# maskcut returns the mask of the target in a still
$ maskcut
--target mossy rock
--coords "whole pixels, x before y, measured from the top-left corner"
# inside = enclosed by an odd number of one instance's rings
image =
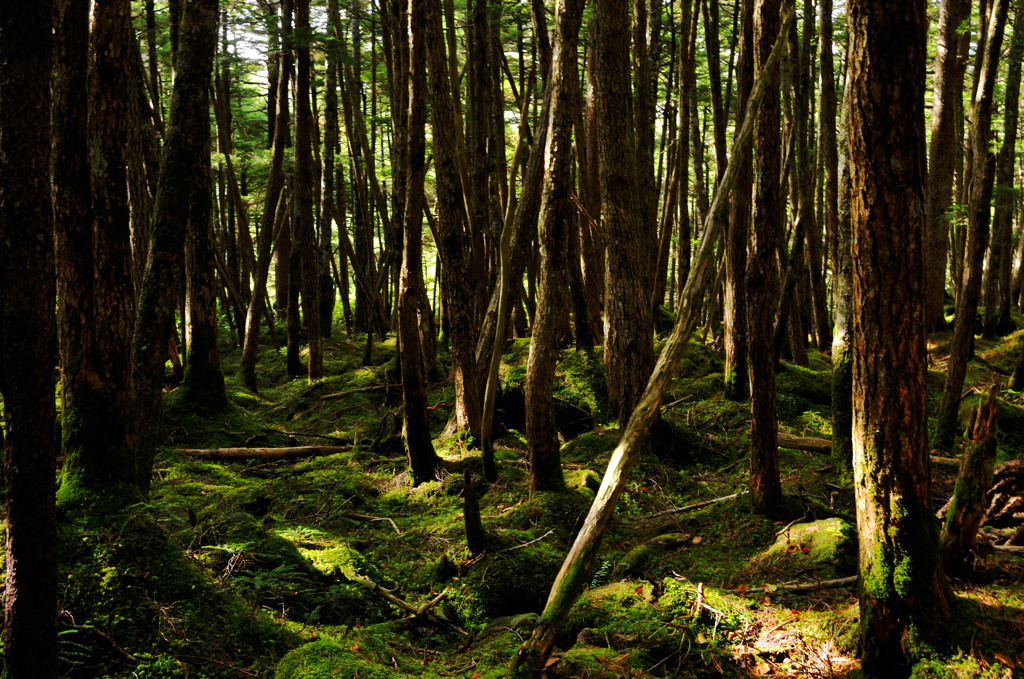
[[[561,450],[562,461],[586,465],[592,468],[602,468],[608,463],[620,437],[618,428],[606,427],[593,430],[582,435],[565,444]]]
[[[364,656],[360,648],[357,641],[345,647],[332,640],[319,640],[304,645],[287,654],[278,664],[275,674],[275,679],[333,679],[337,677],[359,677],[363,679],[390,679],[394,674],[394,670],[386,667]]]
[[[495,618],[532,612],[539,613],[542,609],[564,558],[564,552],[544,540],[520,549],[510,549],[528,540],[508,539],[515,534],[509,531],[500,542],[496,538],[492,543],[493,555],[475,566],[462,578],[460,592],[452,599],[459,617],[470,627],[482,625]]]
[[[856,529],[841,518],[833,517],[828,519],[793,525],[779,535],[772,545],[751,559],[748,574],[753,578],[779,582],[791,580],[802,574],[811,573],[823,579],[828,579],[851,575],[857,571],[857,542]]]
[[[588,489],[596,493],[600,486],[602,481],[600,475],[595,471],[591,469],[582,468],[577,470],[572,470],[565,473],[565,481],[567,486],[572,489],[579,490]]]

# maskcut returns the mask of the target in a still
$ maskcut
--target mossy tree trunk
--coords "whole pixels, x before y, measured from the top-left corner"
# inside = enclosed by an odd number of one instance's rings
[[[148,489],[162,414],[164,367],[169,343],[174,334],[174,321],[183,264],[185,225],[191,217],[195,191],[209,190],[203,179],[202,158],[209,151],[204,143],[209,127],[209,92],[217,33],[218,0],[195,0],[188,4],[182,24],[175,78],[154,212],[153,241],[142,285],[131,349],[132,375],[135,387],[136,409],[141,426],[137,440],[136,479],[143,491]]]
[[[967,433],[967,441],[954,491],[946,512],[940,543],[943,564],[947,572],[964,574],[967,569],[967,562],[975,543],[978,530],[988,511],[988,495],[993,483],[997,446],[997,422],[998,402],[996,389],[993,385],[984,404],[973,409]]]
[[[832,343],[832,360],[831,407],[833,436],[832,455],[842,470],[851,471],[853,463],[853,429],[851,319],[852,295],[852,242],[850,204],[850,178],[848,156],[844,151],[838,174],[838,199],[835,229],[835,252],[833,260],[833,279],[834,327]],[[839,129],[847,130],[849,89],[844,87],[844,98]],[[848,145],[848,135],[843,134],[839,141],[845,151]]]
[[[0,386],[7,437],[0,440],[3,449],[5,504],[4,676],[13,679],[53,679],[58,675],[57,617],[57,532],[53,473],[57,449],[53,367],[57,361],[56,332],[53,304],[56,296],[53,239],[53,207],[50,187],[51,91],[54,3],[49,0],[27,3],[5,3],[0,9],[0,151],[0,263]],[[60,6],[60,19],[83,19],[68,3]]]
[[[849,82],[849,141],[853,279],[852,325],[853,373],[854,480],[860,551],[860,622],[863,670],[870,677],[907,676],[916,644],[927,639],[948,614],[948,592],[939,562],[937,525],[929,503],[929,471],[926,399],[926,334],[924,320],[925,257],[925,187],[924,98],[927,19],[924,0],[852,0],[848,6],[850,23]]]
[[[573,218],[568,177],[572,158],[571,151],[577,72],[577,47],[584,2],[577,0],[567,0],[556,5],[548,123],[539,230],[539,243],[541,252],[538,299],[525,383],[526,426],[530,455],[530,492],[565,489],[560,459],[558,435],[554,417],[553,388],[560,330],[567,311],[568,251],[569,220]]]
[[[995,81],[997,77],[1003,35],[1008,9],[1008,0],[995,0],[988,4],[987,30],[981,43],[984,47],[979,80],[971,115],[971,145],[973,160],[971,167],[971,185],[966,253],[960,291],[958,295],[954,331],[942,397],[938,412],[934,448],[947,449],[955,438],[963,383],[971,353],[984,264],[984,257],[988,242],[991,218],[991,204],[996,158],[989,151],[994,100]]]

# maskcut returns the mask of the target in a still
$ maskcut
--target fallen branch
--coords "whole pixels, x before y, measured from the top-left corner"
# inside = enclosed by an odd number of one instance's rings
[[[1024,546],[1002,545],[994,545],[992,546],[995,551],[997,551],[1006,553],[1024,555]]]
[[[931,463],[936,464],[949,466],[953,466],[960,467],[960,460],[956,458],[937,456],[932,455],[930,458]]]
[[[702,508],[720,502],[740,497],[747,494],[750,491],[743,491],[733,494],[684,506],[661,511],[651,516],[659,516],[665,514],[683,513]]]
[[[816,582],[800,583],[786,583],[749,588],[735,590],[735,594],[741,594],[755,592],[773,592],[779,590],[783,590],[794,593],[834,589],[855,586],[859,580],[859,576],[850,576],[848,577]]]
[[[387,590],[365,576],[356,576],[355,579],[369,587],[375,594],[401,609],[411,614],[405,621],[410,622],[426,621],[430,624],[445,630],[454,632],[466,639],[470,638],[470,634],[452,623],[431,613],[431,609],[446,598],[447,592],[443,591],[425,604],[417,608],[394,594],[391,590]]]
[[[358,393],[362,393],[379,390],[387,390],[397,385],[387,384],[381,385],[373,385],[365,387],[356,388],[336,393],[324,395],[318,398],[322,401],[333,400],[343,398],[350,395]]]
[[[132,662],[139,662],[137,658],[122,648],[111,635],[95,627],[86,625],[77,625],[68,611],[61,611],[59,617],[67,621],[69,627],[77,631],[85,632],[89,632],[106,642],[119,655]]]
[[[512,550],[520,549],[539,542],[550,535],[554,532],[553,528],[543,535],[533,540],[517,545],[508,548],[501,551],[503,552],[514,551]]]
[[[242,447],[203,449],[181,449],[180,452],[193,457],[212,460],[267,459],[280,459],[296,457],[313,457],[330,455],[350,451],[353,446],[297,446],[282,448],[246,448]]]
[[[355,513],[350,512],[345,515],[349,517],[357,519],[373,521],[375,522],[382,521],[388,521],[393,527],[398,535],[402,535],[403,534],[394,520],[388,517],[378,517]]]

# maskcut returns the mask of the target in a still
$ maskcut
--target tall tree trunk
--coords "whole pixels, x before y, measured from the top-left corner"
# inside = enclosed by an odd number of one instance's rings
[[[634,129],[629,67],[629,14],[625,0],[596,0],[595,5],[595,94],[603,226],[609,246],[606,255],[604,364],[611,412],[623,425],[638,401],[653,366],[653,328],[650,304],[648,261],[649,234],[646,221],[641,216],[647,214],[637,202],[638,186],[633,136],[622,132]]]
[[[567,310],[568,262],[567,241],[573,206],[569,203],[570,183],[566,180],[570,173],[573,119],[576,105],[577,47],[584,0],[562,0],[556,4],[553,60],[549,85],[550,102],[538,239],[541,252],[538,299],[525,384],[526,430],[530,453],[530,492],[561,490],[565,487],[560,460],[558,434],[554,419],[553,386],[561,324]]]
[[[475,278],[474,257],[480,258],[484,253],[469,251],[476,242],[467,218],[460,173],[457,120],[449,86],[449,69],[441,23],[439,0],[427,0],[426,46],[431,85],[430,95],[433,118],[434,157],[437,179],[438,229],[437,244],[445,269],[441,287],[452,340],[452,372],[456,395],[456,425],[474,436],[479,436],[482,405],[479,381],[477,377],[475,346],[477,335],[477,310],[473,308],[477,287],[484,282]]]
[[[738,165],[737,190],[731,194],[725,242],[724,326],[725,365],[724,369],[725,393],[730,399],[741,400],[748,394],[749,382],[746,357],[747,325],[747,294],[745,276],[747,261],[747,246],[750,234],[750,221],[753,179],[752,156],[747,149],[742,155],[732,157],[729,163]],[[737,67],[737,111],[741,112],[745,109],[753,79],[753,0],[743,0],[740,24],[739,53]]]
[[[278,318],[287,318],[287,309],[291,284],[291,244],[292,240],[290,219],[284,222],[283,230],[277,243],[275,265],[275,299],[274,303]],[[293,72],[294,62],[292,20],[293,0],[281,0],[281,13],[280,24],[281,44],[279,62],[282,82],[287,83]],[[280,115],[285,117],[285,132],[283,140],[283,147],[291,147],[288,102],[290,88],[286,87],[277,87],[277,106],[275,110],[275,123],[280,125]]]
[[[923,314],[925,279],[925,181],[924,102],[927,19],[924,0],[851,0],[848,5],[850,32],[850,88],[849,143],[851,199],[853,282],[854,481],[860,554],[860,622],[863,669],[868,676],[907,676],[911,665],[910,646],[937,629],[948,614],[947,590],[938,561],[937,523],[930,505],[926,397],[926,333]]]
[[[436,454],[432,444],[424,382],[424,367],[421,352],[419,328],[419,315],[424,312],[421,290],[423,286],[421,242],[425,168],[426,74],[426,54],[424,30],[426,22],[426,3],[412,0],[408,3],[410,10],[409,35],[396,35],[395,39],[408,41],[409,67],[407,74],[408,90],[406,120],[401,126],[407,133],[405,156],[409,163],[404,217],[405,223],[398,306],[400,363],[403,395],[403,441],[414,484],[432,479],[441,460]]]
[[[984,281],[984,331],[989,338],[1012,329],[1009,318],[1013,219],[1014,209],[1017,203],[1014,191],[1014,176],[1021,77],[1021,63],[1024,50],[1024,3],[1016,2],[1013,35],[1009,52],[1004,101],[1004,117],[1003,140],[997,161],[994,194],[995,204],[991,243]]]
[[[972,108],[971,142],[973,149],[972,183],[966,253],[961,291],[958,296],[954,333],[943,391],[938,414],[934,446],[944,450],[951,445],[955,436],[962,387],[972,347],[981,283],[982,269],[990,230],[992,188],[995,168],[995,159],[988,149],[990,139],[994,89],[1009,0],[992,0],[984,43],[984,57],[978,89]]]
[[[755,179],[751,256],[746,272],[748,333],[747,352],[750,391],[751,433],[750,482],[752,502],[759,512],[772,513],[782,496],[778,459],[775,381],[775,368],[772,354],[774,321],[779,276],[775,259],[782,227],[783,209],[780,190],[779,76],[777,71],[768,73],[768,88],[754,123],[753,155]],[[760,78],[766,67],[772,46],[780,31],[779,17],[781,4],[779,0],[755,0],[753,61],[755,78]]]
[[[4,178],[0,185],[0,391],[3,397],[6,440],[0,439],[3,449],[6,528],[3,650],[4,675],[13,679],[54,679],[58,676],[57,617],[57,530],[53,473],[57,449],[53,367],[57,358],[55,318],[54,218],[50,184],[51,101],[50,78],[54,44],[53,34],[54,2],[44,0],[30,3],[6,3],[0,10],[0,173]],[[81,22],[84,13],[60,4],[59,23]],[[81,23],[74,27],[80,65]],[[73,133],[81,139],[81,127]]]
[[[296,63],[295,144],[294,150],[295,170],[295,189],[293,234],[295,243],[301,258],[301,283],[302,313],[308,351],[308,379],[315,380],[323,377],[323,352],[320,321],[319,276],[319,249],[314,226],[314,211],[313,190],[315,182],[312,157],[313,137],[313,124],[310,100],[310,46],[308,40],[304,38],[296,44]],[[297,35],[306,36],[310,29],[310,13],[309,0],[295,0],[295,24]]]
[[[141,290],[134,331],[131,340],[131,362],[135,393],[135,409],[141,425],[136,441],[136,479],[143,491],[148,490],[162,414],[162,397],[167,349],[175,333],[174,322],[182,270],[186,224],[193,212],[194,194],[203,180],[202,157],[208,150],[204,143],[209,127],[209,94],[217,35],[218,0],[192,0],[183,19],[168,125],[154,212],[153,241]]]
[[[969,15],[971,0],[943,0],[940,16],[935,68],[936,78],[934,86],[935,95],[933,103],[926,199],[928,249],[927,253],[926,324],[930,330],[944,324],[944,301],[948,244],[950,225],[947,213],[951,203],[955,167],[960,142],[956,129],[956,101],[962,99],[963,80],[966,65],[959,57],[959,40],[962,24]]]
[[[832,455],[842,470],[852,470],[853,458],[853,411],[852,300],[853,287],[852,272],[852,241],[850,175],[848,147],[849,135],[844,133],[839,141],[843,145],[842,162],[839,168],[837,205],[835,231],[835,255],[833,259],[833,294],[835,322],[832,347],[832,423],[833,435]],[[850,96],[848,71],[839,128],[843,130],[848,130]]]

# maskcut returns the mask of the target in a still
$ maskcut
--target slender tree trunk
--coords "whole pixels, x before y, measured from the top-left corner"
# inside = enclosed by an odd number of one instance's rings
[[[53,34],[54,2],[46,0],[30,3],[6,3],[0,10],[0,176],[5,177],[0,184],[0,379],[6,434],[3,444],[5,501],[4,676],[14,679],[54,679],[58,676],[57,617],[57,531],[53,472],[57,453],[54,367],[57,357],[55,317],[52,309],[55,297],[54,226],[50,184],[51,99],[50,77],[54,43]],[[59,21],[82,20],[73,8],[60,5]]]
[[[749,383],[746,357],[747,327],[747,294],[745,276],[747,261],[747,246],[750,235],[750,221],[753,179],[752,157],[749,150],[739,156],[733,156],[730,162],[738,165],[737,190],[731,194],[725,242],[724,328],[725,366],[725,393],[730,398],[741,401],[748,393]],[[737,77],[737,111],[745,110],[753,78],[753,0],[742,0]]]
[[[965,64],[959,57],[959,38],[962,24],[969,15],[970,0],[943,0],[940,16],[935,70],[936,76],[930,140],[926,214],[928,241],[926,324],[930,330],[944,324],[944,301],[948,244],[950,225],[947,213],[951,203],[955,167],[960,142],[956,132],[956,101],[962,98]]]
[[[525,384],[526,430],[530,453],[530,492],[560,490],[565,488],[560,459],[558,435],[554,420],[553,387],[561,322],[566,317],[568,280],[567,245],[573,208],[568,200],[571,186],[567,180],[572,160],[571,149],[577,75],[577,47],[584,0],[562,0],[556,5],[553,61],[549,86],[550,99],[539,229],[541,256],[538,299]]]
[[[839,141],[843,146],[843,161],[839,167],[837,217],[835,228],[836,253],[833,259],[833,294],[835,322],[832,347],[832,417],[833,439],[832,454],[840,469],[852,470],[853,458],[853,438],[852,327],[851,323],[853,283],[852,276],[852,239],[850,181],[850,171],[848,157],[849,136],[845,133]],[[844,130],[848,129],[849,107],[849,86],[845,90],[839,128]]]
[[[294,154],[295,164],[295,190],[293,234],[295,243],[301,258],[301,283],[302,313],[308,351],[308,379],[313,380],[323,378],[323,353],[320,318],[319,279],[319,250],[315,231],[313,190],[315,182],[312,157],[313,137],[313,124],[310,100],[310,45],[304,38],[296,46],[296,63],[295,144]],[[310,31],[310,15],[309,0],[296,0],[295,10],[296,32],[304,36]]]
[[[408,100],[407,120],[401,127],[407,131],[405,156],[409,162],[405,208],[405,228],[398,303],[400,364],[403,394],[403,440],[414,484],[432,479],[441,460],[436,454],[432,444],[424,382],[424,370],[420,344],[419,317],[423,296],[418,288],[423,287],[421,241],[425,167],[426,75],[426,52],[424,31],[426,23],[426,3],[413,0],[408,3],[410,8],[409,35],[395,38],[409,41]]]
[[[995,169],[995,157],[988,150],[990,140],[994,90],[1007,11],[1008,0],[993,0],[984,43],[984,58],[981,77],[972,109],[971,139],[973,150],[972,185],[965,265],[961,290],[958,296],[954,333],[938,417],[934,446],[945,450],[952,444],[957,424],[961,391],[972,347],[980,291],[982,270],[990,229],[992,188]]]
[[[925,184],[924,99],[927,19],[924,0],[851,0],[848,5],[850,32],[849,140],[853,278],[854,482],[860,550],[860,621],[863,671],[870,677],[907,676],[912,662],[910,647],[937,630],[948,615],[947,588],[939,566],[937,525],[929,501],[929,469],[926,400],[926,333],[924,321],[925,257]]]
[[[769,72],[768,90],[755,117],[753,149],[755,185],[753,208],[753,236],[750,259],[746,272],[748,333],[747,352],[750,391],[751,431],[750,485],[752,502],[759,512],[772,513],[782,496],[778,460],[775,380],[775,368],[772,354],[774,321],[779,277],[775,258],[782,225],[783,207],[780,190],[779,75]],[[760,78],[775,40],[780,32],[780,0],[754,0],[754,75]]]
[[[1013,216],[1017,201],[1014,192],[1014,174],[1021,77],[1021,62],[1024,49],[1024,3],[1017,2],[1015,10],[1013,35],[1009,52],[1004,99],[1004,124],[1002,145],[997,159],[994,194],[995,203],[992,237],[984,281],[984,329],[986,336],[991,337],[1012,330],[1009,317],[1012,244]]]
[[[279,319],[287,318],[287,306],[289,302],[289,290],[291,286],[291,244],[292,240],[290,219],[284,222],[283,230],[277,243],[275,265],[275,308]],[[293,73],[294,62],[292,20],[293,0],[281,0],[281,11],[280,28],[281,40],[279,69],[282,74],[281,81],[286,84]],[[283,148],[291,147],[290,128],[288,124],[289,112],[289,87],[283,86],[277,88],[277,106],[275,110],[275,122],[280,125],[280,115],[285,117],[285,132],[283,140]]]

